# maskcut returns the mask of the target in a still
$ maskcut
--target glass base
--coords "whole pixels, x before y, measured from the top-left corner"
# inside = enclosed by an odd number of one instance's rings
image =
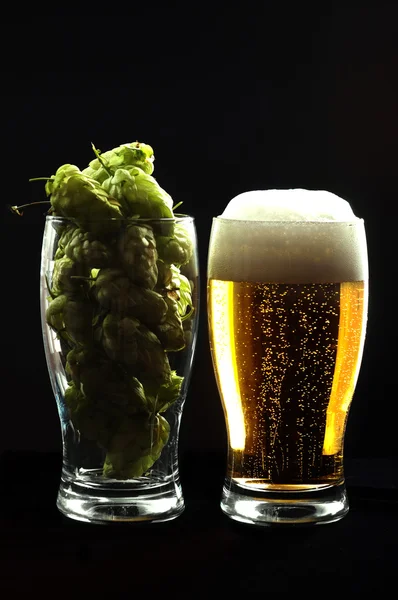
[[[123,522],[164,522],[177,518],[184,510],[184,500],[180,484],[174,480],[163,483],[144,486],[140,481],[135,485],[131,482],[121,486],[117,484],[113,487],[109,485],[95,486],[62,478],[58,492],[56,505],[60,512],[69,518],[81,521],[100,524]]]
[[[244,523],[263,526],[284,525],[313,525],[330,523],[340,520],[350,511],[344,482],[334,486],[319,487],[311,491],[307,489],[300,491],[290,489],[289,491],[277,490],[267,490],[249,489],[249,486],[243,486],[230,479],[225,479],[220,506],[222,511],[232,519]]]

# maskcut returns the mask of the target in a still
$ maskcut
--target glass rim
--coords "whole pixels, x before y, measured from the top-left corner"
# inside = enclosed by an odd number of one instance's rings
[[[360,225],[364,224],[364,219],[359,217],[355,217],[351,220],[341,220],[339,221],[330,219],[318,220],[265,220],[237,219],[228,218],[220,216],[213,217],[213,222],[215,221],[223,223],[229,223],[236,224],[238,223],[250,225],[257,225],[261,224],[274,225],[316,225],[329,224],[340,225],[344,224],[351,225]]]
[[[194,216],[187,214],[177,213],[172,217],[117,217],[101,218],[79,217],[70,217],[58,215],[47,215],[45,220],[50,222],[56,220],[63,221],[76,222],[80,219],[89,223],[112,222],[126,222],[130,223],[135,222],[156,222],[169,223],[193,221],[196,220]]]

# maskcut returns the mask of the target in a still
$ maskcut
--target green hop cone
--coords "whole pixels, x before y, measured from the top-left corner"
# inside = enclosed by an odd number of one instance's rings
[[[56,260],[65,256],[65,248],[69,242],[75,231],[78,229],[76,225],[72,223],[61,227],[59,231],[58,230],[59,237],[57,249],[54,258]]]
[[[132,216],[144,218],[173,218],[173,201],[170,195],[160,186],[155,178],[147,174],[141,169],[137,167],[132,167],[125,169],[118,169],[110,178],[103,182],[104,189],[115,195],[124,206],[128,216]]]
[[[57,197],[58,192],[63,189],[61,188],[67,180],[74,175],[78,175],[80,173],[80,169],[76,165],[70,164],[64,164],[59,167],[56,172],[54,176],[47,181],[45,185],[45,190],[47,195]]]
[[[65,403],[75,430],[107,453],[102,472],[105,477],[124,479],[143,476],[158,459],[169,437],[170,426],[161,414],[181,398],[183,379],[170,366],[168,353],[183,349],[189,328],[187,321],[192,313],[192,288],[180,272],[180,267],[190,261],[193,253],[192,241],[187,231],[174,221],[173,200],[152,175],[154,158],[153,150],[149,145],[136,142],[122,145],[102,154],[95,150],[96,157],[83,172],[74,164],[61,165],[53,177],[46,180],[45,191],[50,200],[53,216],[65,217],[53,223],[58,239],[53,272],[48,282],[51,296],[46,313],[47,324],[57,332],[65,359],[65,371],[69,384],[65,392]],[[138,217],[149,220],[144,226],[137,221]]]
[[[109,438],[111,424],[108,416],[103,412],[78,388],[73,383],[65,390],[65,403],[69,410],[70,418],[75,429],[79,431],[81,435],[103,447],[107,446]]]
[[[97,240],[92,232],[86,232],[79,228],[74,228],[73,232],[67,231],[68,237],[64,245],[63,249],[66,256],[75,261],[86,265],[90,268],[99,268],[107,266],[111,261],[112,257],[112,253],[109,247],[101,241]]]
[[[71,419],[76,429],[89,440],[96,441],[101,447],[123,421],[135,415],[148,415],[152,413],[152,405],[150,399],[147,399],[143,386],[137,378],[130,376],[111,361],[98,361],[98,357],[82,349],[74,348],[67,355],[66,372],[72,375],[72,381],[66,391],[65,400],[70,411]]]
[[[57,296],[66,293],[75,293],[87,288],[87,279],[90,274],[89,269],[84,265],[78,263],[67,256],[64,256],[55,260],[51,284],[51,296]]]
[[[66,355],[66,364],[65,371],[71,378],[76,387],[80,389],[81,383],[81,374],[83,370],[93,364],[92,351],[88,348],[80,345],[71,349]]]
[[[99,158],[94,159],[90,162],[88,167],[82,172],[102,183],[109,175],[114,173],[119,168],[123,168],[135,166],[140,168],[146,173],[150,175],[154,172],[154,154],[153,149],[150,145],[136,141],[136,142],[125,144],[103,153],[99,153]]]
[[[89,166],[82,170],[82,173],[86,176],[96,181],[101,185],[106,180],[110,177],[110,171],[103,166],[97,168],[93,168]],[[96,164],[97,159],[91,162]]]
[[[67,164],[59,167],[53,179],[48,180],[46,184],[46,191],[49,196],[54,215],[75,219],[77,224],[85,230],[89,230],[99,235],[114,234],[120,227],[120,220],[123,216],[118,203],[112,199],[97,181],[84,174],[76,166]],[[115,220],[110,222],[109,218]]]
[[[65,294],[61,294],[50,302],[46,311],[46,321],[54,330],[58,332],[63,339],[71,341],[76,344],[89,344],[92,340],[92,321],[93,309],[92,304],[86,301],[77,300]]]
[[[188,278],[181,273],[175,273],[175,277],[179,277],[179,287],[177,297],[177,302],[180,316],[184,319],[193,312],[192,294],[193,290],[193,282],[189,281]]]
[[[156,239],[158,255],[161,260],[168,264],[173,264],[177,266],[181,266],[189,262],[193,253],[193,246],[190,234],[182,224],[177,222],[175,225],[172,236],[167,236],[159,235]]]
[[[139,416],[123,420],[119,428],[111,438],[107,450],[103,471],[104,477],[118,479],[127,479],[141,477],[150,469],[159,458],[163,449],[169,438],[170,428],[169,424],[161,415],[145,416]]]
[[[54,260],[58,260],[64,257],[65,255],[64,249],[62,247],[58,247],[56,251],[54,256]]]
[[[179,313],[179,307],[177,301],[168,295],[165,298],[168,308],[165,321],[157,326],[154,330],[163,347],[167,351],[177,351],[182,350],[185,346],[185,342],[184,331],[182,325],[181,317]]]
[[[163,293],[163,292],[174,287],[172,282],[173,278],[173,272],[170,266],[161,260],[157,261],[158,276],[156,284],[155,289]],[[179,286],[179,278],[176,285]]]
[[[189,281],[187,277],[181,273],[179,268],[174,265],[169,266],[161,261],[158,261],[158,279],[155,290],[164,295],[165,294],[177,302],[179,315],[183,319],[193,312],[192,291],[193,293],[193,282]]]
[[[143,384],[148,403],[151,405],[153,413],[163,413],[181,397],[182,383],[183,385],[184,377],[178,376],[174,369],[171,373],[171,377],[170,381],[159,386],[154,385],[154,383],[148,380],[143,382]]]
[[[103,334],[102,341],[103,347],[108,357],[129,367],[139,379],[148,377],[160,384],[170,381],[170,367],[167,355],[159,340],[154,333],[136,319],[127,317],[122,318],[112,314],[108,314],[102,324]]]
[[[150,226],[144,225],[129,224],[120,235],[118,242],[118,248],[121,264],[131,281],[139,285],[148,289],[153,289],[156,284],[158,275],[156,243],[153,232]]]
[[[104,413],[108,416],[114,418],[116,417],[121,418],[138,413],[147,414],[151,411],[151,407],[146,397],[143,386],[139,380],[121,369],[118,365],[109,360],[101,363],[92,362],[80,366],[79,373],[80,388],[88,398],[92,399],[94,404]]]
[[[134,181],[127,169],[117,169],[116,173],[109,176],[103,181],[102,186],[107,193],[118,201],[121,207],[124,217],[137,217],[137,215],[132,212],[132,208],[127,201],[125,195],[129,185],[134,185]]]
[[[63,315],[64,308],[68,298],[66,295],[63,294],[51,300],[46,310],[46,321],[48,325],[54,329],[57,333],[64,331],[65,325]]]
[[[122,316],[130,316],[138,318],[141,322],[150,327],[158,324],[164,321],[168,308],[166,302],[160,294],[152,290],[135,285],[131,281],[121,270],[109,268],[107,269],[102,269],[95,281],[93,289],[99,304],[113,313]]]
[[[102,373],[94,384],[97,388],[96,395],[96,401],[105,413],[110,416],[122,419],[137,414],[149,414],[151,411],[151,406],[145,395],[144,389],[141,383],[137,378],[127,375],[117,379],[106,379]],[[88,388],[83,376],[83,389]],[[101,390],[97,382],[103,382]]]

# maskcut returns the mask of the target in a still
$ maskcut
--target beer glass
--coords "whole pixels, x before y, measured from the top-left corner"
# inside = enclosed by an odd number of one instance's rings
[[[273,202],[269,220],[266,203],[259,215],[241,216],[239,212],[214,217],[212,224],[208,260],[208,323],[211,355],[226,422],[228,441],[226,474],[221,497],[221,510],[233,520],[260,525],[283,524],[315,524],[333,522],[345,516],[349,509],[345,485],[343,449],[347,419],[359,372],[364,342],[367,315],[368,277],[366,238],[363,220],[355,216],[347,202],[327,192],[301,191],[300,197],[305,208],[303,213],[296,193],[294,211],[287,191],[280,191],[280,199],[288,199],[281,209]]]
[[[180,479],[179,436],[182,415],[189,386],[196,343],[199,312],[199,277],[196,229],[193,216],[177,215],[172,218],[87,219],[81,229],[73,218],[47,216],[43,234],[40,281],[40,304],[44,346],[49,375],[60,419],[62,439],[62,466],[56,504],[62,514],[72,519],[98,524],[109,523],[161,522],[177,518],[186,507]]]

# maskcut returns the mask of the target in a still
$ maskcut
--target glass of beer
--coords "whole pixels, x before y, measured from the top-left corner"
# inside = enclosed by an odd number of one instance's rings
[[[359,372],[365,338],[368,296],[368,262],[364,220],[355,216],[348,201],[326,191],[293,189],[244,192],[232,200],[221,215],[213,219],[208,253],[208,319],[210,346],[215,376],[224,412],[228,439],[226,474],[221,497],[221,510],[232,519],[257,525],[330,523],[342,519],[349,510],[345,483],[343,450],[347,419]]]

